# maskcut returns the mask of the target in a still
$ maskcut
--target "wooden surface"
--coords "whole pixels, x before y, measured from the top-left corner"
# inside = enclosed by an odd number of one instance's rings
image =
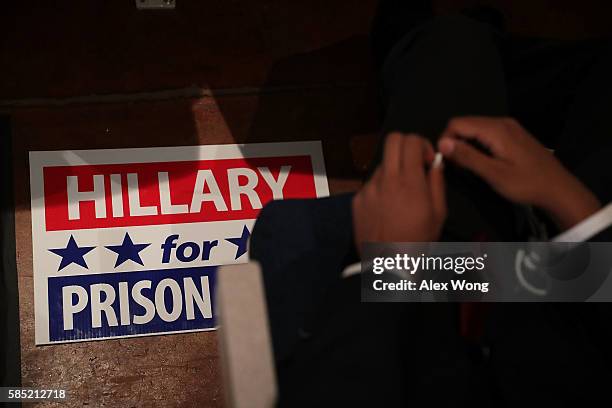
[[[284,58],[312,52],[367,32],[375,1],[327,0],[294,1],[268,0],[249,1],[245,0],[178,0],[176,9],[168,11],[137,11],[133,0],[84,0],[80,1],[13,1],[3,5],[0,22],[4,34],[0,44],[3,77],[11,79],[0,81],[0,99],[7,99],[127,93],[184,87],[194,85],[219,89],[258,86],[266,82],[270,68]],[[334,80],[361,80],[362,64],[354,64],[368,55],[361,48],[357,54],[351,51],[329,54],[327,61],[320,60],[308,67],[303,66],[274,79],[276,84],[317,84]]]

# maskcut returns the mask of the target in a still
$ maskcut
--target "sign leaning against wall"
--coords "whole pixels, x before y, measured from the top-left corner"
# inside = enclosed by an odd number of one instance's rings
[[[248,240],[258,213],[267,202],[280,199],[324,197],[329,194],[320,141],[287,143],[69,151],[30,152],[30,168],[35,310],[35,337],[37,345],[78,341],[208,330],[215,329],[214,297],[215,275],[217,265],[248,262]]]

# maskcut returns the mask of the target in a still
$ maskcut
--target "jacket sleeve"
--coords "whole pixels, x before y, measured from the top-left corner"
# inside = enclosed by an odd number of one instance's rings
[[[273,201],[263,208],[255,224],[250,244],[250,258],[261,263],[275,356],[277,363],[289,357],[299,342],[310,330],[317,307],[324,298],[329,288],[340,280],[343,268],[350,263],[357,261],[353,243],[351,202],[352,195],[342,195],[321,199]]]

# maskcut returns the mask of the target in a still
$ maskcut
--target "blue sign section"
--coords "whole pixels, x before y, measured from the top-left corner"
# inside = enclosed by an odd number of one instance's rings
[[[50,341],[64,341],[182,331],[215,328],[215,319],[213,311],[216,276],[216,267],[203,267],[123,272],[54,277],[48,278],[49,322]]]

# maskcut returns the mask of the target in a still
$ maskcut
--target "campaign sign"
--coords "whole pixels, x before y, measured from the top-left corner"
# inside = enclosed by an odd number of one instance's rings
[[[271,200],[319,197],[329,195],[320,142],[260,144],[101,150],[30,152],[30,171],[36,344],[44,344],[215,329],[214,293],[216,266],[248,262],[248,240],[256,217],[263,206]]]

